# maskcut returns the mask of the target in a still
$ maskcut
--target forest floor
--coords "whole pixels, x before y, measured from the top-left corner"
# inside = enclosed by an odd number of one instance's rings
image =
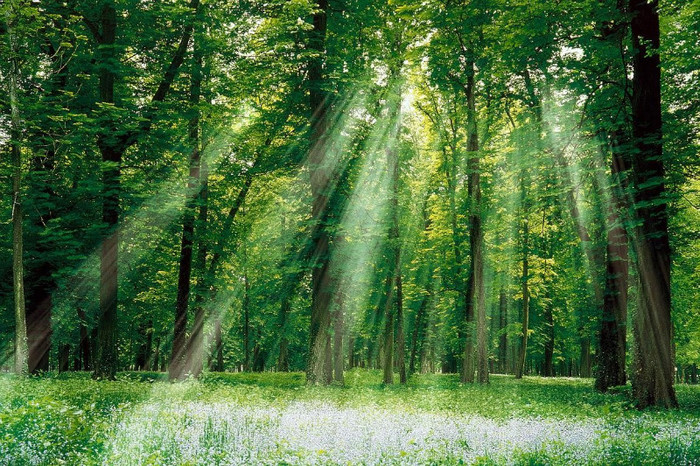
[[[665,464],[700,464],[700,386],[677,385],[680,410],[634,410],[624,390],[603,396],[592,389],[592,380],[528,377],[517,382],[513,377],[492,375],[490,386],[462,385],[453,375],[424,375],[412,377],[407,386],[382,386],[379,372],[355,370],[346,373],[346,386],[306,387],[301,373],[231,374],[208,373],[202,380],[170,384],[158,373],[121,373],[117,382],[94,382],[87,373],[57,374],[20,380],[8,375],[0,376],[0,464],[189,464]]]

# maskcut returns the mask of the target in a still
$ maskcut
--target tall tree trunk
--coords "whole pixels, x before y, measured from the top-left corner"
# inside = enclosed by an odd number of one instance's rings
[[[151,130],[156,112],[151,107],[140,121],[137,128],[125,132],[120,122],[114,120],[110,114],[97,137],[97,145],[101,153],[103,165],[102,178],[102,219],[106,229],[106,237],[101,246],[100,257],[100,299],[93,378],[115,379],[118,362],[117,345],[118,262],[119,234],[117,228],[120,209],[120,182],[122,157],[125,151]],[[91,31],[98,45],[98,83],[100,104],[114,104],[114,92],[118,59],[115,52],[117,17],[114,0],[105,0],[102,4],[99,21],[95,22],[86,17],[82,18]],[[194,23],[190,20],[186,25],[177,48],[152,98],[151,103],[162,102],[169,92],[187,51]],[[199,10],[199,0],[190,0],[190,8],[194,14]]]
[[[206,260],[208,252],[207,224],[208,220],[208,198],[209,190],[207,165],[202,156],[205,146],[201,126],[201,113],[199,109],[202,93],[202,86],[204,70],[202,46],[200,42],[202,37],[200,27],[202,21],[198,19],[197,32],[194,37],[193,54],[193,67],[191,79],[190,100],[194,112],[190,124],[190,141],[196,151],[199,146],[199,190],[196,199],[199,211],[195,226],[198,239],[197,244],[197,253],[194,259],[194,266],[197,278],[195,283],[194,310],[194,320],[189,341],[187,345],[187,369],[194,377],[199,377],[203,369],[204,359],[204,338],[205,310]]]
[[[388,385],[393,384],[394,366],[393,362],[394,334],[394,318],[393,305],[394,301],[392,296],[392,299],[387,299],[385,306],[385,324],[383,344],[383,349],[384,351],[382,364],[383,370],[383,383]],[[393,291],[395,280],[391,280],[392,284],[390,293],[393,294]]]
[[[334,381],[344,385],[344,363],[343,340],[343,335],[345,330],[344,325],[344,295],[341,287],[337,287],[335,298],[334,333],[333,349],[334,353]]]
[[[329,355],[325,354],[330,349],[330,308],[332,295],[329,264],[330,231],[327,224],[329,191],[331,187],[332,170],[328,168],[329,161],[327,140],[329,127],[329,106],[328,97],[323,88],[324,80],[323,70],[327,24],[328,0],[318,0],[316,11],[313,16],[313,28],[310,34],[309,47],[318,54],[309,60],[308,72],[311,121],[309,164],[312,198],[312,216],[314,223],[312,264],[313,263],[311,292],[312,304],[309,339],[309,351],[306,375],[308,384],[329,384],[333,375],[328,372],[327,361]]]
[[[202,170],[200,174],[201,180],[201,189],[199,197],[200,204],[199,209],[199,217],[197,223],[197,228],[199,239],[197,255],[195,262],[195,267],[198,271],[198,275],[195,290],[195,312],[193,326],[188,347],[188,356],[189,360],[188,365],[190,372],[196,377],[200,376],[203,368],[204,360],[204,328],[206,317],[205,298],[206,290],[205,286],[206,282],[205,276],[206,272],[206,259],[208,252],[208,239],[206,234],[208,217],[208,177],[205,166],[202,161]]]
[[[82,308],[77,308],[77,313],[79,321],[79,356],[82,362],[82,369],[86,371],[91,370],[92,361],[91,358],[91,346],[86,323],[86,315]]]
[[[244,173],[244,182],[233,204],[227,214],[221,231],[217,236],[218,240],[212,248],[211,260],[206,264],[206,257],[208,250],[205,243],[200,245],[198,253],[198,263],[204,267],[201,277],[201,283],[198,288],[202,296],[196,296],[197,307],[195,312],[201,312],[199,319],[204,320],[204,302],[214,294],[215,277],[222,257],[225,244],[234,236],[233,231],[235,220],[246,198],[254,179],[252,174],[253,166]],[[205,233],[208,216],[208,175],[206,171],[206,165],[201,165],[204,172],[201,176],[203,181],[201,195],[200,222],[203,231],[200,237],[205,238]],[[220,329],[221,323],[221,316],[214,317],[215,325],[219,327],[219,340],[212,344],[212,355],[216,358],[217,364],[212,361],[213,367],[219,366],[216,370],[223,371],[222,345]],[[197,314],[194,318],[197,322]]]
[[[249,371],[250,369],[250,317],[249,313],[250,311],[250,287],[247,272],[244,272],[244,286],[243,309],[243,328],[244,350],[244,358],[243,371]]]
[[[214,334],[213,349],[210,353],[213,355],[212,360],[210,364],[210,370],[220,372],[224,372],[223,357],[222,327],[222,323],[220,318],[216,318],[214,322]]]
[[[190,295],[194,238],[195,211],[200,171],[200,156],[198,136],[198,117],[194,117],[190,124],[190,140],[194,145],[191,159],[188,186],[188,197],[185,208],[181,241],[178,278],[178,282],[174,323],[173,344],[169,369],[169,375],[171,380],[181,379],[185,376],[186,366],[185,362],[188,351],[187,346],[187,315]]]
[[[357,363],[355,349],[355,338],[352,334],[348,334],[348,342],[347,346],[348,354],[348,368],[353,369],[357,367]]]
[[[58,357],[58,369],[59,373],[68,371],[70,366],[69,364],[70,360],[70,344],[63,344],[59,346]]]
[[[579,364],[579,376],[584,378],[591,377],[592,373],[591,339],[586,333],[586,329],[582,327],[579,330],[580,335],[579,342],[580,351]]]
[[[499,336],[498,351],[499,369],[501,373],[506,373],[508,369],[507,360],[508,347],[507,324],[507,313],[508,309],[507,302],[507,296],[505,286],[502,285],[500,290],[499,299]]]
[[[335,296],[334,296],[333,335],[333,378],[336,383],[344,384],[344,357],[343,344],[345,328],[345,323],[344,319],[345,311],[345,292],[342,271],[336,269],[334,281]],[[335,243],[336,250],[340,250],[345,240],[343,234],[339,233],[336,238]]]
[[[191,357],[187,339],[187,319],[191,285],[193,247],[194,243],[195,211],[197,202],[200,197],[201,153],[200,135],[199,131],[200,115],[198,107],[201,96],[202,72],[202,58],[201,45],[195,38],[189,102],[190,101],[192,115],[189,122],[189,142],[192,148],[188,184],[188,191],[183,219],[183,224],[181,241],[177,292],[174,324],[173,343],[169,371],[170,380],[182,379],[190,369],[186,363]],[[201,329],[197,330],[199,343],[201,343]]]
[[[598,390],[605,392],[610,386],[624,385],[626,381],[626,331],[629,268],[628,257],[628,238],[622,214],[626,204],[626,174],[627,166],[624,152],[627,147],[620,147],[619,136],[613,135],[611,173],[613,185],[609,210],[607,234],[606,277],[603,310],[599,339],[599,353],[595,385]]]
[[[428,306],[432,291],[430,293],[423,297],[420,305],[416,314],[413,329],[411,340],[411,346],[409,363],[408,374],[413,374],[416,369],[415,365],[420,348],[423,342],[427,320],[426,315]],[[429,280],[427,285],[432,284]]]
[[[388,116],[387,120],[390,128],[387,138],[386,160],[389,177],[389,200],[388,213],[390,225],[388,235],[389,261],[387,285],[388,285],[384,312],[385,320],[384,343],[383,380],[385,384],[393,384],[394,364],[394,353],[395,321],[397,317],[401,268],[401,246],[400,241],[398,201],[399,189],[399,166],[397,142],[400,119],[401,91],[390,93],[387,98]],[[400,65],[396,65],[389,72],[390,77],[389,82],[393,83],[400,70]]]
[[[456,270],[454,275],[459,295],[456,301],[458,309],[463,306],[462,318],[466,328],[470,329],[470,322],[473,318],[473,312],[470,297],[471,283],[465,277],[466,273],[462,253],[464,240],[462,231],[459,227],[457,218],[456,191],[457,178],[456,174],[457,164],[456,148],[452,147],[450,161],[444,149],[443,153],[445,161],[450,214],[453,252]],[[473,355],[473,340],[469,333],[466,337],[464,333],[459,327],[458,336],[461,341],[464,337],[465,343],[463,362],[469,363],[469,367],[462,365],[462,380],[469,380],[467,374],[471,374],[471,381],[473,381],[473,358],[465,355]],[[456,372],[456,358],[449,349],[442,372]]]
[[[658,52],[660,40],[658,0],[629,0],[629,11],[632,17],[631,26],[634,50],[633,61],[632,120],[635,145],[633,164],[636,189],[634,198],[638,223],[634,240],[637,271],[639,276],[638,305],[635,327],[636,368],[633,380],[633,393],[640,407],[650,406],[675,407],[677,402],[673,385],[674,367],[672,351],[671,297],[670,276],[671,262],[665,184],[665,171],[662,153],[662,130],[660,58]]]
[[[542,305],[545,330],[544,357],[542,374],[546,377],[554,377],[554,370],[553,359],[555,339],[555,333],[552,304],[551,301],[552,285],[548,275],[548,262],[549,258],[545,257],[543,271],[543,284],[545,288],[545,293]],[[543,213],[543,222],[542,229],[544,233],[546,218],[546,209]],[[551,254],[551,243],[549,248]],[[543,251],[548,257],[549,254]]]
[[[106,237],[101,246],[100,259],[100,284],[99,315],[97,329],[97,351],[94,367],[94,378],[115,379],[118,364],[117,343],[117,317],[118,263],[119,234],[117,230],[119,215],[120,182],[122,153],[113,140],[117,129],[118,121],[109,121],[98,136],[98,144],[102,157],[102,220],[107,230]],[[99,92],[100,102],[104,104],[114,104],[115,69],[116,65],[115,43],[117,24],[117,15],[113,1],[105,1],[102,6],[100,21],[101,31],[99,38]]]
[[[152,347],[153,322],[149,319],[147,322],[139,324],[138,333],[143,340],[142,341],[138,348],[135,363],[135,370],[149,370]]]
[[[488,357],[486,317],[483,252],[484,246],[484,240],[482,224],[482,207],[480,177],[479,145],[477,127],[477,120],[475,100],[475,73],[474,62],[470,61],[468,65],[468,74],[465,90],[467,101],[467,150],[469,154],[468,165],[468,194],[470,207],[469,220],[471,263],[468,281],[470,286],[467,292],[466,340],[463,365],[462,382],[467,383],[473,382],[473,323],[476,313],[477,327],[476,331],[477,347],[477,379],[479,383],[488,383]]]
[[[521,181],[521,200],[523,211],[522,242],[523,252],[521,281],[522,299],[522,328],[520,340],[520,345],[515,370],[515,378],[519,379],[524,376],[529,328],[529,301],[530,297],[529,290],[529,237],[528,210],[525,197],[526,189],[525,174],[523,174]]]
[[[420,357],[421,351],[424,345],[424,339],[428,323],[427,312],[430,302],[433,296],[434,287],[432,265],[428,262],[424,264],[425,270],[422,279],[425,284],[425,291],[416,314],[412,332],[409,365],[408,371],[409,375],[414,373],[416,369],[415,366],[417,360],[417,356]],[[430,228],[432,224],[428,210],[428,196],[426,196],[423,201],[422,218],[423,216],[424,231],[427,232]]]
[[[280,337],[278,362],[277,365],[277,370],[281,372],[285,372],[289,371],[289,361],[288,352],[289,342],[286,334],[287,318],[291,309],[291,304],[290,297],[284,296],[281,301],[278,321]]]
[[[14,370],[17,375],[26,375],[28,371],[28,349],[24,283],[23,244],[23,216],[21,186],[22,180],[21,136],[18,89],[19,83],[19,52],[18,41],[15,31],[15,21],[13,8],[8,8],[6,15],[7,35],[10,42],[10,74],[9,78],[11,117],[10,128],[11,161],[13,170],[12,179],[13,201],[12,209],[13,253],[12,267],[13,271],[13,292],[15,321]]]
[[[403,292],[401,270],[400,263],[397,275],[397,310],[396,317],[397,333],[396,342],[397,350],[396,357],[398,361],[399,380],[401,384],[407,384],[407,376],[405,356],[405,339],[404,324],[403,301]]]

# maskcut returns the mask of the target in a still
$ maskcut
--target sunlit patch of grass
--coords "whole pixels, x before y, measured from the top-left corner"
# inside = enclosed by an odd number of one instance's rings
[[[668,411],[633,410],[624,392],[604,396],[593,391],[590,380],[526,378],[519,382],[508,376],[493,376],[491,385],[462,385],[455,375],[423,375],[411,377],[407,386],[382,386],[380,371],[353,370],[346,374],[346,386],[308,387],[302,373],[227,374],[209,373],[200,381],[171,384],[159,373],[120,373],[116,382],[95,382],[87,374],[53,375],[22,380],[9,376],[0,376],[0,458],[11,464],[264,464],[504,464],[696,464],[700,459],[700,387],[678,386],[681,409]]]

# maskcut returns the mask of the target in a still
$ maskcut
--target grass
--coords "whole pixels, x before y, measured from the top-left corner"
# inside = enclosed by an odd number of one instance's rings
[[[700,387],[679,385],[677,390],[681,408],[669,411],[633,409],[624,390],[604,396],[593,391],[591,380],[527,378],[519,381],[507,376],[493,376],[490,386],[462,385],[454,375],[425,375],[413,377],[407,386],[382,386],[380,373],[356,370],[346,373],[346,386],[306,387],[302,373],[231,374],[209,373],[200,381],[170,384],[159,373],[121,373],[117,382],[95,382],[85,373],[54,375],[22,380],[0,375],[0,463],[9,464],[475,464],[700,464]]]

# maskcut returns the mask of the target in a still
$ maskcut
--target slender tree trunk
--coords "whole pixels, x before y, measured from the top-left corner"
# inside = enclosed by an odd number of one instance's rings
[[[419,353],[419,348],[422,344],[424,333],[425,321],[427,320],[425,315],[426,313],[429,301],[429,295],[423,297],[420,305],[416,314],[411,340],[411,346],[408,373],[412,375],[415,371],[416,359]],[[429,280],[428,284],[430,284]]]
[[[488,346],[487,336],[483,254],[484,242],[482,223],[482,207],[480,177],[479,145],[477,127],[477,120],[475,100],[475,71],[473,61],[468,64],[469,72],[465,89],[467,100],[467,150],[469,154],[468,167],[468,193],[470,205],[469,220],[471,260],[469,283],[467,313],[467,326],[462,380],[465,384],[473,382],[473,324],[476,308],[477,366],[477,379],[479,383],[489,383],[488,366]]]
[[[383,344],[384,355],[382,363],[383,371],[383,383],[388,385],[393,383],[394,366],[393,363],[394,331],[394,313],[392,308],[394,300],[393,299],[387,299],[385,307],[385,324]],[[389,292],[393,294],[393,284],[396,280],[392,280],[392,291]]]
[[[397,323],[397,352],[396,356],[398,361],[398,367],[400,383],[405,385],[407,382],[407,376],[405,356],[405,339],[404,324],[403,301],[403,296],[402,277],[400,263],[397,275]]]
[[[457,308],[463,306],[463,315],[465,327],[470,330],[470,323],[473,318],[473,311],[470,297],[471,283],[465,277],[464,262],[462,256],[462,252],[464,240],[461,230],[458,225],[456,199],[456,177],[457,163],[456,148],[452,147],[450,160],[448,161],[447,151],[443,149],[443,153],[445,161],[451,225],[453,251],[455,262],[455,278],[459,294],[457,301]],[[457,334],[460,340],[465,339],[464,360],[468,367],[463,363],[462,370],[462,380],[469,380],[467,374],[471,374],[471,381],[473,381],[473,358],[465,355],[473,355],[473,340],[469,332],[466,337],[460,327]],[[443,372],[456,372],[456,358],[449,348],[443,368]]]
[[[214,294],[215,279],[225,245],[233,236],[233,228],[235,220],[246,198],[254,179],[252,172],[254,166],[248,169],[244,175],[244,182],[233,204],[227,214],[216,244],[212,249],[211,260],[206,265],[206,255],[208,251],[205,244],[200,245],[199,254],[203,254],[205,271],[202,273],[200,290],[201,290],[200,304],[195,311],[201,311],[201,319],[204,320],[204,312],[203,303]],[[202,206],[200,210],[200,219],[205,231],[208,217],[208,176],[206,172],[202,175],[203,183],[201,197]],[[219,331],[219,340],[212,345],[213,354],[217,360],[222,362],[219,371],[223,371],[223,360],[220,356],[222,349],[221,335]],[[215,327],[221,325],[221,316],[215,316]],[[205,238],[204,230],[199,237]],[[201,166],[206,171],[206,165]],[[197,260],[202,261],[201,255]]]
[[[555,340],[555,333],[552,304],[551,302],[552,284],[548,275],[548,262],[549,258],[545,257],[543,271],[543,284],[545,288],[545,293],[542,305],[545,330],[544,357],[542,375],[546,377],[554,377],[554,369],[553,360]],[[544,236],[546,217],[546,209],[543,213],[543,223],[542,228]],[[546,256],[550,255],[545,252]],[[551,244],[549,248],[551,252]]]
[[[580,328],[579,332],[581,335],[579,341],[580,350],[579,365],[579,377],[587,378],[592,376],[591,338],[586,335],[586,328]]]
[[[118,364],[117,343],[117,322],[118,260],[119,234],[117,230],[119,215],[120,183],[122,151],[115,146],[114,137],[118,123],[114,121],[109,121],[98,137],[98,146],[101,152],[103,165],[102,178],[102,220],[107,230],[107,235],[101,246],[100,259],[100,287],[99,314],[97,329],[97,351],[94,367],[94,378],[115,379]],[[99,90],[100,102],[106,104],[114,104],[114,88],[116,76],[115,71],[117,59],[115,52],[115,43],[117,24],[117,15],[113,1],[105,1],[102,6],[100,22],[101,30],[99,45]]]
[[[169,369],[170,380],[182,379],[185,375],[187,350],[187,317],[191,286],[192,258],[194,239],[194,229],[195,217],[194,213],[196,194],[198,188],[199,174],[200,169],[199,164],[199,150],[197,146],[193,151],[190,169],[190,179],[188,183],[189,194],[184,216],[180,252],[177,295],[174,324],[173,343]]]
[[[611,172],[613,184],[611,204],[609,210],[607,233],[606,282],[599,340],[600,352],[596,374],[596,388],[603,392],[612,386],[623,385],[627,382],[626,371],[626,331],[629,268],[628,259],[628,238],[621,212],[625,209],[625,201],[627,188],[625,178],[626,167],[624,150],[613,140]]]
[[[150,318],[147,323],[146,335],[146,339],[144,351],[145,355],[145,363],[143,367],[144,370],[151,370],[152,365],[153,351],[153,322]]]
[[[389,286],[386,297],[384,313],[385,318],[383,375],[383,383],[388,384],[393,384],[394,365],[394,353],[395,319],[398,319],[399,292],[401,269],[401,250],[398,212],[399,167],[397,142],[400,119],[401,90],[387,97],[387,105],[389,110],[388,122],[390,129],[387,139],[388,146],[386,150],[387,169],[390,177],[389,185],[389,216],[390,226],[388,234],[389,260],[390,259],[387,285]],[[391,68],[389,82],[393,82],[399,71],[399,67]]]
[[[90,340],[86,323],[86,316],[82,308],[77,308],[77,313],[79,321],[79,356],[82,362],[82,369],[86,371],[91,370],[91,347]]]
[[[279,352],[277,370],[281,372],[285,372],[289,371],[288,350],[289,342],[286,334],[287,318],[288,315],[291,310],[291,306],[290,297],[284,296],[280,303],[279,320],[278,318],[280,335]]]
[[[344,359],[345,355],[343,349],[345,326],[344,316],[345,314],[345,289],[343,285],[343,276],[340,270],[336,270],[334,281],[335,296],[334,297],[333,330],[333,378],[336,383],[344,384]],[[343,234],[339,233],[336,238],[335,243],[336,251],[341,249],[345,240]]]
[[[433,273],[431,263],[426,263],[423,279],[425,283],[425,293],[422,298],[419,308],[416,314],[413,329],[411,340],[410,360],[408,370],[409,374],[413,374],[416,370],[415,365],[418,357],[418,362],[421,366],[420,356],[424,343],[424,339],[428,323],[427,312],[430,302],[433,296]],[[428,208],[427,195],[423,201],[423,207],[422,212],[424,228],[426,232],[430,229],[432,222],[429,215]]]
[[[11,161],[13,169],[12,176],[13,202],[12,208],[13,254],[12,268],[13,272],[13,289],[15,324],[14,372],[19,375],[26,375],[28,371],[28,349],[24,283],[23,244],[23,217],[21,186],[22,182],[21,135],[18,91],[19,65],[19,51],[17,39],[15,32],[15,21],[13,8],[8,8],[6,16],[7,33],[10,43],[10,74],[9,78],[11,117],[10,128]]]
[[[121,122],[115,121],[113,115],[108,115],[97,137],[97,145],[101,153],[103,165],[102,174],[102,218],[106,231],[100,254],[100,301],[93,378],[115,379],[118,362],[117,345],[118,260],[119,236],[117,229],[119,217],[121,161],[125,151],[152,128],[155,113],[151,108],[141,120],[138,128],[125,131]],[[117,16],[114,0],[103,0],[99,20],[95,21],[84,17],[98,45],[98,82],[100,103],[106,104],[104,111],[109,112],[109,108],[114,102],[114,91],[118,61],[115,44],[117,25]],[[190,21],[186,26],[177,49],[152,98],[151,103],[162,102],[168,94],[186,53],[192,32],[193,25]],[[190,5],[191,10],[196,13],[199,7],[199,0],[191,0]]]
[[[507,296],[505,287],[502,285],[500,290],[499,299],[499,339],[498,350],[499,368],[501,373],[506,373],[508,369],[507,359],[508,347],[507,324],[507,313],[508,309],[507,302]]]
[[[103,165],[102,178],[102,219],[106,229],[105,239],[101,245],[100,260],[100,309],[97,327],[97,341],[93,377],[100,379],[115,379],[118,364],[117,343],[118,263],[119,233],[117,229],[120,210],[120,189],[121,163],[124,152],[142,136],[151,130],[155,114],[152,108],[140,122],[137,129],[124,131],[121,122],[114,120],[113,115],[107,115],[108,122],[104,123],[97,138],[97,145],[101,153]],[[99,99],[107,108],[114,104],[114,91],[118,61],[115,44],[117,25],[117,14],[114,0],[105,0],[102,4],[99,21],[94,22],[86,17],[84,22],[88,23],[98,45],[98,74]],[[152,103],[162,102],[168,94],[186,54],[194,23],[189,22],[186,26],[177,49],[158,86],[151,100]],[[198,12],[199,0],[191,0],[190,7],[193,13]]]
[[[521,201],[523,205],[523,225],[522,240],[523,252],[521,281],[522,291],[522,328],[518,358],[515,369],[515,376],[517,380],[524,376],[529,328],[529,301],[530,297],[529,292],[529,228],[527,216],[528,210],[525,204],[525,182],[523,176],[521,188]]]
[[[202,161],[201,183],[199,215],[197,226],[199,241],[195,266],[198,271],[198,276],[195,289],[195,313],[193,326],[189,344],[189,355],[190,361],[188,364],[190,371],[195,377],[199,377],[202,371],[204,362],[204,328],[206,317],[206,310],[204,301],[206,292],[206,259],[208,252],[207,224],[208,220],[208,175],[206,171],[206,167]]]
[[[244,272],[244,286],[243,309],[243,320],[244,318],[243,326],[244,348],[244,360],[243,371],[250,371],[250,317],[249,313],[250,311],[249,301],[250,297],[250,287],[247,272]]]
[[[58,369],[59,373],[68,371],[70,366],[70,344],[64,344],[60,345],[58,353]]]
[[[173,340],[173,345],[169,370],[170,380],[182,379],[190,369],[186,363],[191,357],[187,339],[187,319],[190,296],[194,239],[195,215],[196,205],[200,195],[201,149],[199,129],[200,115],[198,107],[201,95],[202,71],[202,57],[199,43],[195,39],[194,46],[194,56],[190,88],[190,102],[192,114],[189,123],[189,141],[192,148],[188,184],[188,191],[183,219],[183,224],[181,242]],[[201,330],[196,330],[201,340]]]
[[[220,318],[216,318],[214,322],[214,334],[213,349],[212,354],[214,357],[211,365],[210,366],[210,370],[218,372],[224,372],[223,357],[222,327],[222,323]]]
[[[634,240],[637,270],[639,275],[638,306],[635,326],[636,368],[633,380],[633,392],[639,406],[676,407],[677,403],[673,385],[674,367],[672,347],[671,298],[670,275],[671,261],[665,184],[665,169],[662,155],[662,130],[660,58],[658,52],[660,40],[658,1],[629,0],[629,11],[632,17],[631,26],[634,49],[633,64],[632,118],[635,147],[633,162],[636,188],[635,192],[636,214],[638,221]]]
[[[334,381],[344,385],[344,357],[343,346],[344,320],[344,295],[341,288],[339,286],[336,291],[335,300],[336,309],[334,314],[334,339],[333,343],[334,359]]]
[[[142,370],[146,370],[150,356],[151,356],[148,349],[152,332],[152,322],[150,319],[147,323],[141,322],[138,327],[138,334],[142,340],[138,347],[138,348],[135,360],[135,370],[139,371]]]
[[[329,163],[327,137],[329,122],[329,106],[328,97],[323,88],[324,79],[323,70],[327,24],[328,0],[318,0],[317,9],[313,17],[313,29],[310,34],[309,47],[319,54],[309,60],[308,72],[311,119],[311,128],[309,161],[312,198],[312,217],[314,221],[312,287],[311,297],[312,305],[309,338],[309,349],[307,369],[307,382],[311,384],[329,384],[333,374],[328,373],[327,352],[330,347],[330,308],[332,295],[329,264],[330,231],[327,224],[329,191],[331,186],[332,170],[327,167]]]
[[[208,252],[207,224],[208,220],[208,172],[206,163],[202,155],[204,147],[201,125],[201,113],[199,106],[201,101],[203,76],[204,72],[203,63],[203,53],[201,43],[202,36],[200,27],[202,20],[198,18],[193,44],[193,61],[190,94],[190,103],[193,108],[193,114],[190,121],[189,138],[194,149],[199,152],[199,187],[196,202],[198,206],[198,217],[195,223],[195,229],[198,238],[197,245],[197,253],[194,259],[194,265],[197,276],[194,291],[194,320],[189,341],[187,345],[187,369],[194,377],[199,377],[203,369],[204,359],[204,338],[205,310],[204,299],[205,289],[206,259]]]

